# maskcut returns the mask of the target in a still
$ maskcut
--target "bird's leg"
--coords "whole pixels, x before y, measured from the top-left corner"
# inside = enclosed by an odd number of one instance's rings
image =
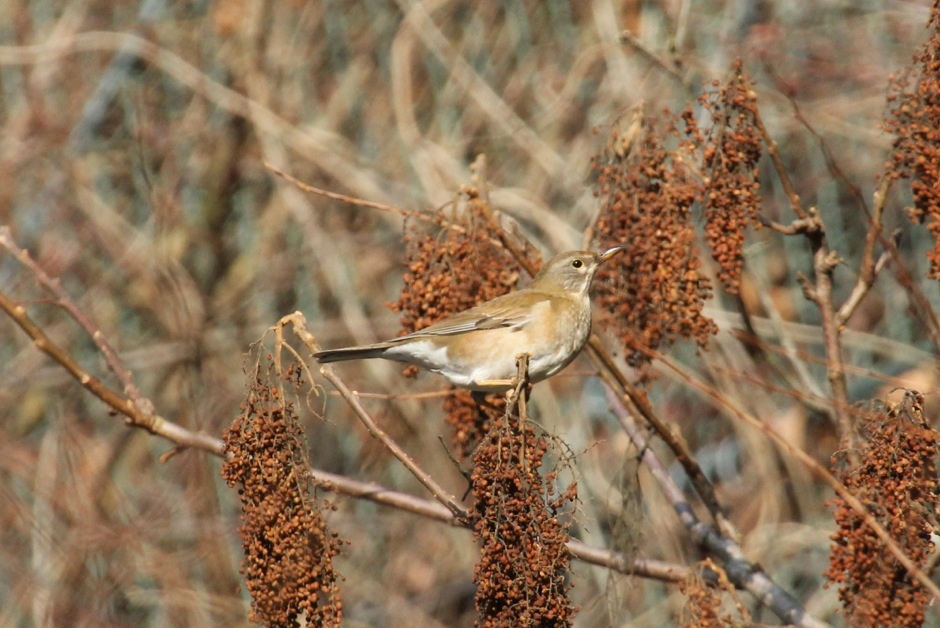
[[[518,371],[516,376],[511,381],[511,387],[506,394],[507,404],[511,404],[514,397],[524,404],[530,399],[532,384],[528,374],[529,361],[531,356],[527,353],[516,355],[516,362]],[[524,394],[524,398],[520,397]]]
[[[515,383],[513,388],[507,395],[507,413],[514,404],[520,422],[518,427],[520,443],[519,462],[522,469],[527,472],[528,462],[526,453],[525,432],[525,422],[528,417],[527,404],[529,397],[531,385],[528,375],[530,354],[519,354],[516,359],[518,372],[514,379]]]
[[[477,386],[483,388],[509,388],[510,390],[515,387],[517,381],[514,377],[513,379],[505,379],[483,380],[473,383]]]

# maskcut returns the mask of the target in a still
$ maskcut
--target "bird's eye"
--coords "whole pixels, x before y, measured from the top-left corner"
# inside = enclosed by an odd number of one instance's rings
[[[583,261],[580,259],[574,259],[571,264],[573,268],[580,269],[583,265]]]

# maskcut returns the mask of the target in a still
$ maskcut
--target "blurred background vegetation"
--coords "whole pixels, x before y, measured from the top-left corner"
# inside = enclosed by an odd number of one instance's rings
[[[240,411],[249,346],[283,315],[300,309],[324,347],[376,341],[396,334],[399,322],[385,304],[398,298],[404,254],[402,215],[303,192],[265,169],[265,161],[318,188],[411,210],[431,211],[453,200],[471,179],[470,164],[483,153],[490,201],[547,255],[580,246],[596,212],[591,160],[640,106],[650,116],[684,108],[710,80],[727,78],[736,57],[753,77],[762,115],[802,199],[825,216],[831,246],[847,261],[836,273],[836,294],[844,299],[853,286],[868,220],[858,199],[870,200],[893,139],[880,130],[889,76],[908,64],[926,35],[929,2],[638,1],[251,1],[138,2],[11,0],[0,4],[0,221],[73,296],[116,348],[160,414],[195,431],[219,435]],[[0,625],[237,625],[246,622],[248,601],[239,581],[238,499],[219,477],[219,460],[191,450],[159,463],[170,444],[124,424],[36,349],[9,320],[1,319],[0,335]],[[754,431],[713,407],[677,379],[664,375],[650,390],[659,412],[679,429],[716,485],[749,555],[819,618],[839,623],[836,590],[822,588],[834,523],[823,502],[832,494]],[[746,353],[734,342],[736,300],[718,293],[707,311],[722,330],[707,354],[680,344],[673,355],[826,465],[838,442],[815,401],[828,395],[817,309],[801,293],[796,274],[812,269],[805,242],[760,231],[749,234],[741,300],[806,374],[782,394],[754,386]],[[348,625],[471,625],[474,618],[471,576],[477,553],[469,533],[354,499],[341,499],[329,525],[352,543],[337,560]],[[646,475],[613,418],[587,360],[579,360],[560,376],[535,388],[533,415],[574,450],[581,505],[575,535],[591,544],[685,565],[702,558]],[[884,272],[845,333],[851,401],[879,398],[900,384],[935,392],[933,349],[910,310],[908,291]],[[342,375],[361,392],[403,395],[366,399],[384,427],[456,496],[467,486],[438,440],[446,431],[438,401],[408,396],[442,389],[435,376],[401,379],[393,363],[344,364]],[[423,496],[422,489],[324,388],[306,426],[313,466]],[[677,587],[573,564],[578,625],[668,626],[679,620],[686,601]],[[24,304],[43,329],[91,372],[114,384],[90,338],[57,307],[9,254],[1,253],[0,290]],[[930,239],[900,212],[911,201],[897,185],[884,223],[903,230],[901,249],[915,280],[934,305],[940,302],[936,284],[925,280]],[[762,176],[765,217],[789,222],[788,203],[768,165]],[[747,596],[755,621],[778,621]]]

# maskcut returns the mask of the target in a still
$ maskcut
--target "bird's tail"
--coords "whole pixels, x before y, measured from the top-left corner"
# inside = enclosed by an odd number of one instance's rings
[[[380,358],[385,357],[385,350],[389,347],[385,344],[372,345],[357,347],[351,347],[320,351],[314,354],[314,358],[320,363],[328,363],[342,361],[362,359]]]

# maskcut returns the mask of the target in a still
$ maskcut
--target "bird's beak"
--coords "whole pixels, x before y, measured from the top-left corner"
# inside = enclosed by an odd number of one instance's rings
[[[597,257],[598,263],[602,263],[606,261],[620,252],[625,250],[625,248],[622,244],[611,248],[601,253]]]

